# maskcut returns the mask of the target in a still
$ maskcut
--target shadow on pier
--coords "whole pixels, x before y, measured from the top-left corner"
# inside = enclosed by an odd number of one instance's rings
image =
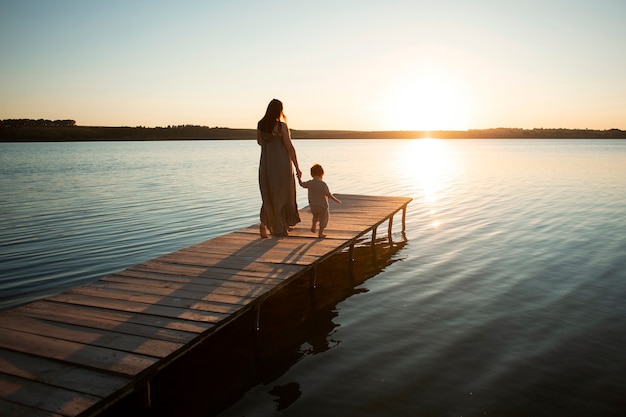
[[[286,408],[300,396],[299,386],[295,383],[279,386],[272,383],[305,356],[322,353],[338,345],[341,341],[336,339],[334,319],[339,313],[336,305],[355,294],[368,291],[360,285],[378,274],[391,264],[401,259],[398,254],[407,240],[391,243],[384,239],[372,244],[362,240],[355,245],[354,262],[349,262],[349,250],[340,252],[320,264],[317,269],[315,288],[311,288],[311,279],[307,276],[299,278],[263,302],[260,318],[260,330],[256,330],[255,311],[250,311],[212,335],[209,339],[163,370],[151,382],[151,407],[147,410],[144,397],[139,393],[129,396],[101,414],[105,417],[170,416],[204,417],[217,415],[238,401],[250,389],[260,384],[267,385],[268,392],[275,397],[277,411]]]

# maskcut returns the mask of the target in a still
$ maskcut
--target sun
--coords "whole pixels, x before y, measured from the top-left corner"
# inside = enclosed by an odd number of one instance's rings
[[[469,123],[469,106],[467,97],[462,88],[452,81],[433,75],[426,75],[400,83],[393,87],[385,101],[383,114],[385,118],[384,123],[391,130],[414,130],[425,131],[448,130],[467,130]]]

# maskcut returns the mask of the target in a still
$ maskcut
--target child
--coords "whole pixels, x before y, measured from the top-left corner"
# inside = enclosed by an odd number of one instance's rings
[[[308,189],[308,198],[311,212],[313,216],[311,232],[315,233],[316,229],[316,224],[319,220],[319,227],[318,238],[325,238],[324,230],[328,223],[329,217],[329,212],[328,197],[340,204],[342,202],[330,192],[326,183],[322,180],[324,171],[321,165],[316,164],[311,167],[310,172],[313,179],[305,182],[298,178],[300,186]]]

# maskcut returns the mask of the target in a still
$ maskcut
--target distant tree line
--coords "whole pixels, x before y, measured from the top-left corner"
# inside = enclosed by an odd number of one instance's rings
[[[234,129],[193,125],[183,125],[163,127],[146,127],[142,126],[132,127],[125,126],[115,127],[77,126],[74,120],[60,121],[20,119],[0,120],[0,142],[47,142],[70,141],[101,141],[118,140],[122,141],[179,140],[246,139],[256,139],[256,133],[255,129]]]
[[[0,120],[0,125],[4,127],[72,127],[76,126],[76,120],[56,120],[40,119],[36,120],[32,119],[6,119],[1,121]]]
[[[618,129],[599,130],[587,129],[546,128],[523,129],[519,128],[492,128],[494,129],[471,130],[466,131],[469,137],[500,138],[551,138],[555,139],[564,138],[596,139],[617,138],[626,138],[626,132]]]
[[[422,138],[445,139],[626,139],[626,131],[615,129],[603,130],[581,129],[568,129],[560,128],[554,129],[538,128],[532,129],[510,128],[493,128],[489,129],[473,129],[461,131],[354,131],[308,131],[304,130],[300,131],[291,129],[293,139],[411,139]]]
[[[75,120],[56,120],[9,119],[0,121],[0,142],[39,141],[43,142],[66,141],[142,140],[214,140],[237,139],[256,139],[256,129],[234,129],[222,127],[211,127],[188,124],[182,125],[170,125],[166,127],[146,127],[142,126],[102,127],[76,126]],[[350,131],[328,130],[302,130],[290,129],[293,139],[407,139],[424,138],[447,139],[554,139],[558,138],[569,139],[626,139],[626,131],[618,129],[598,130],[587,129],[541,128],[530,129],[512,128],[494,128],[490,129],[473,129],[462,131]]]

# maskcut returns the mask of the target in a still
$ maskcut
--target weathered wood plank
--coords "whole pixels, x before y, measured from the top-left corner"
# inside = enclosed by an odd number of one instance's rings
[[[84,287],[88,290],[94,289],[97,294],[111,290],[117,293],[124,292],[137,301],[137,297],[150,296],[160,297],[163,299],[182,299],[194,301],[202,301],[211,302],[219,304],[245,305],[255,299],[252,297],[239,296],[230,294],[217,293],[206,287],[201,290],[193,290],[186,288],[179,288],[152,286],[143,286],[135,284],[111,281],[100,280]]]
[[[227,317],[225,314],[195,310],[191,310],[180,307],[174,307],[159,305],[153,305],[145,303],[107,298],[88,296],[80,294],[66,292],[47,298],[50,300],[70,304],[74,304],[116,310],[141,314],[182,319],[199,322],[216,323]]]
[[[290,239],[289,246],[285,245],[277,245],[269,250],[260,246],[247,248],[246,250],[238,251],[236,245],[231,245],[227,244],[209,247],[198,247],[190,248],[175,254],[177,258],[180,257],[192,259],[200,257],[202,258],[217,259],[241,262],[242,261],[268,263],[292,263],[290,258],[297,254],[299,260],[307,260],[311,262],[315,262],[320,253],[327,253],[323,250],[332,246],[330,243],[316,245],[309,239],[298,242],[296,238]],[[162,261],[171,261],[167,258]]]
[[[152,265],[143,265],[129,268],[114,274],[116,276],[137,277],[150,279],[154,278],[168,281],[205,283],[208,285],[217,285],[221,287],[244,288],[263,286],[271,288],[276,284],[283,281],[285,274],[281,277],[277,278],[266,278],[266,274],[254,272],[229,270],[224,270],[220,268],[202,269],[200,274],[188,275],[180,274],[179,271],[168,268],[172,265],[164,265],[163,270],[158,271],[158,266]]]
[[[157,359],[147,356],[88,345],[6,329],[0,327],[0,347],[10,350],[24,352],[43,357],[63,361],[67,363],[85,366],[130,376],[135,376],[157,362]]]
[[[252,284],[242,283],[246,286],[241,287],[231,286],[226,286],[217,281],[207,279],[202,281],[197,279],[193,280],[189,279],[185,281],[169,280],[165,277],[155,277],[149,278],[143,277],[139,278],[120,274],[113,274],[100,279],[102,281],[135,285],[145,288],[154,287],[158,289],[163,288],[173,291],[190,291],[204,293],[213,292],[211,293],[251,298],[255,299],[266,292],[271,286],[260,284]]]
[[[236,265],[217,264],[214,262],[207,262],[203,265],[187,265],[164,262],[159,259],[146,262],[128,269],[132,270],[155,272],[163,271],[174,275],[191,276],[213,276],[213,274],[221,274],[232,278],[243,277],[258,278],[257,281],[262,282],[272,282],[281,281],[302,270],[302,266],[282,265],[270,265],[258,263],[244,265],[240,264]]]
[[[34,381],[24,379],[10,375],[0,374],[0,397],[30,407],[66,416],[72,416],[82,412],[98,402],[101,398],[78,392],[61,389]]]
[[[257,252],[248,252],[235,255],[230,255],[211,253],[185,252],[173,254],[173,256],[168,258],[160,258],[159,261],[173,263],[181,265],[206,266],[208,262],[219,261],[213,266],[220,267],[226,267],[239,270],[246,270],[254,268],[253,263],[257,265],[262,264],[272,265],[273,264],[285,264],[303,266],[305,267],[319,260],[319,256],[304,253],[296,249],[289,252],[285,251]]]
[[[80,326],[73,324],[55,322],[29,317],[14,312],[4,316],[0,322],[0,328],[8,329],[31,334],[89,345],[103,347],[125,352],[131,352],[158,358],[164,357],[183,347],[184,343],[176,343],[152,339],[140,336],[119,333],[111,331]]]
[[[213,327],[213,323],[200,321],[191,321],[172,317],[168,317],[156,315],[136,314],[133,312],[128,312],[105,308],[97,305],[93,306],[83,305],[76,303],[58,303],[49,298],[45,300],[42,300],[19,307],[20,310],[25,310],[27,314],[32,314],[33,309],[39,314],[47,315],[52,319],[57,314],[64,314],[93,319],[104,319],[109,320],[123,324],[135,324],[155,327],[155,331],[159,332],[162,330],[195,333],[202,333]]]
[[[313,257],[323,255],[336,248],[337,243],[331,240],[325,239],[315,239],[315,235],[307,229],[305,236],[290,236],[289,239],[258,239],[258,230],[255,239],[262,243],[245,248],[245,250],[239,249],[236,243],[225,241],[208,241],[203,244],[187,248],[182,252],[189,252],[195,255],[202,254],[228,254],[233,257],[269,254],[275,252],[286,255],[295,253],[302,254]],[[268,241],[267,245],[261,244]]]
[[[56,304],[54,308],[42,308],[45,303],[33,303],[24,306],[19,311],[26,317],[31,317],[54,322],[73,324],[89,328],[115,332],[128,335],[136,335],[151,339],[180,343],[187,343],[197,337],[197,333],[204,332],[208,328],[196,326],[194,332],[178,330],[167,328],[171,323],[153,323],[150,325],[119,321],[119,316],[103,309],[94,310],[74,305]],[[155,324],[159,324],[165,327],[154,327]]]
[[[4,400],[0,395],[0,416],[21,417],[64,417],[60,414],[59,414],[37,408],[30,407],[26,405]]]
[[[225,316],[234,312],[244,305],[251,301],[249,299],[240,298],[240,300],[247,300],[239,305],[223,304],[216,302],[209,302],[172,296],[162,296],[149,294],[145,292],[134,292],[119,290],[105,286],[101,287],[93,286],[84,286],[69,290],[64,294],[76,294],[91,297],[95,297],[116,301],[141,303],[153,307],[173,307],[188,310],[208,312],[220,314]]]
[[[22,378],[69,390],[104,398],[112,392],[123,388],[133,382],[131,378],[96,371],[91,369],[31,355],[8,350],[0,349],[0,373]]]
[[[213,273],[212,276],[205,276],[189,277],[177,275],[173,275],[150,271],[132,270],[128,269],[108,276],[102,279],[129,278],[144,279],[149,281],[164,282],[168,285],[179,285],[192,283],[195,285],[206,286],[210,288],[218,288],[227,291],[241,291],[235,294],[240,295],[252,294],[256,291],[260,291],[264,292],[273,287],[273,283],[260,283],[220,279],[220,274]]]

